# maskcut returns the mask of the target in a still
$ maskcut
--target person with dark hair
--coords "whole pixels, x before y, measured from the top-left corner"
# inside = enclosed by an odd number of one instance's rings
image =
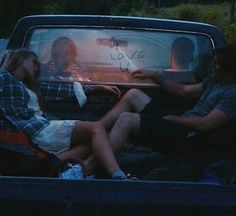
[[[77,52],[77,48],[74,42],[71,38],[64,36],[56,39],[53,43],[51,49],[51,57],[50,61],[45,65],[47,66],[43,66],[45,71],[45,75],[49,75],[55,78],[75,78],[79,77],[79,73],[81,69],[78,62],[77,62],[76,58],[78,54]]]
[[[106,126],[112,128],[113,132],[117,134],[117,143],[120,139],[120,143],[125,142],[130,133],[134,132],[145,135],[145,142],[150,138],[155,139],[155,147],[158,147],[158,137],[163,139],[170,140],[176,148],[187,142],[193,138],[204,136],[213,149],[217,149],[217,144],[211,140],[207,140],[207,135],[221,128],[225,128],[236,120],[236,70],[235,66],[236,56],[236,44],[229,44],[213,50],[211,68],[212,66],[212,73],[200,83],[194,84],[180,84],[172,80],[170,80],[153,71],[141,70],[137,70],[132,73],[133,77],[140,79],[152,79],[155,83],[159,84],[162,89],[172,94],[185,98],[195,98],[199,100],[191,109],[182,113],[182,115],[177,115],[168,112],[167,106],[164,102],[163,98],[151,98],[142,91],[135,89],[129,90],[113,109],[104,116],[102,120]],[[227,148],[227,143],[221,142],[220,148]],[[217,131],[214,135],[220,135]],[[231,146],[236,150],[235,146]]]
[[[196,79],[194,70],[190,67],[190,65],[193,61],[194,57],[193,56],[195,47],[193,41],[191,39],[182,36],[175,39],[172,44],[170,52],[170,56],[169,61],[170,59],[170,64],[169,68],[164,69],[161,73],[167,78],[184,83],[194,83]]]
[[[193,61],[194,45],[191,39],[189,39],[185,37],[180,37],[176,39],[175,39],[172,45],[170,57],[170,69],[175,70],[184,70],[189,69],[189,66],[192,61]]]
[[[27,134],[31,141],[36,145],[48,152],[51,152],[57,155],[60,160],[65,160],[71,157],[80,158],[84,160],[92,153],[100,165],[104,167],[113,179],[127,179],[127,177],[120,168],[114,156],[112,148],[112,139],[109,138],[103,124],[99,122],[93,122],[73,120],[49,120],[44,116],[38,101],[38,97],[33,85],[29,85],[31,82],[35,83],[35,79],[39,71],[39,64],[36,54],[25,49],[21,49],[12,51],[4,65],[4,69],[0,73],[0,129],[21,132]]]

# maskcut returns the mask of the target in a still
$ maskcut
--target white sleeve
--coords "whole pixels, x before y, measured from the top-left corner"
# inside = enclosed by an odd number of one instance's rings
[[[73,87],[77,100],[81,108],[82,107],[83,107],[87,101],[87,98],[80,83],[78,82],[74,82]]]

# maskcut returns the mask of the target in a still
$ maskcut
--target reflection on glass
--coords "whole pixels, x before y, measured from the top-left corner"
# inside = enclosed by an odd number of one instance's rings
[[[137,83],[148,84],[148,80],[133,80],[129,72],[139,69],[146,69],[158,71],[163,71],[163,74],[177,80],[187,82],[195,82],[202,78],[207,71],[209,64],[209,59],[212,49],[212,45],[210,41],[206,36],[183,33],[169,32],[139,31],[107,29],[86,29],[50,28],[46,29],[34,29],[29,40],[29,48],[38,54],[42,65],[42,79],[73,81],[100,82],[104,82],[111,83],[115,82],[124,83]]]

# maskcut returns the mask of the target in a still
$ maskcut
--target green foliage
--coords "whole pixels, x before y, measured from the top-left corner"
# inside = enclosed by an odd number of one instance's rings
[[[212,8],[209,9],[204,13],[202,18],[203,20],[204,21],[208,23],[215,24],[219,23],[221,21],[220,19],[221,17],[218,11],[214,9],[210,9]]]
[[[109,5],[111,8],[111,14],[114,15],[128,15],[133,14],[131,15],[139,14],[144,16],[147,14],[155,14],[155,10],[156,8],[154,4],[149,0],[120,0],[119,2],[115,1],[111,1],[110,5]]]
[[[198,5],[192,4],[182,4],[180,5],[179,5],[173,9],[172,14],[171,16],[176,19],[186,20],[193,21],[199,19],[200,13],[200,11]]]
[[[41,14],[98,14],[125,15],[146,17],[169,18],[194,21],[205,22],[218,26],[225,34],[226,41],[231,42],[236,42],[236,22],[230,22],[230,4],[231,0],[212,0],[118,0],[51,0],[0,0],[0,37],[8,37],[18,19],[26,15]],[[158,7],[160,3],[161,8]]]
[[[62,13],[64,9],[63,5],[60,5],[56,3],[50,3],[52,4],[48,4],[44,5],[42,13],[43,12],[45,14],[58,14]]]
[[[230,11],[230,4],[226,2],[224,2],[224,3],[216,5],[205,5],[187,4],[183,4],[176,7],[171,10],[170,15],[171,18],[179,19],[184,20],[190,20],[192,21],[203,22],[215,25],[221,29],[224,34],[226,41],[231,43],[236,42],[236,22],[230,22],[230,15],[229,17]]]
[[[114,5],[113,6],[111,9],[111,14],[114,15],[127,15],[132,7],[130,6],[132,6],[132,2],[127,0],[128,1],[124,0],[123,1],[119,1],[119,3]]]
[[[141,5],[138,7],[131,9],[129,13],[127,14],[130,16],[148,17],[161,17],[161,14],[159,9],[157,9],[153,3],[143,3],[145,4]]]
[[[215,25],[221,29],[224,34],[225,38],[227,42],[236,43],[236,22],[230,22],[230,1],[226,2],[218,1],[219,4],[208,5],[192,4],[181,4],[175,7],[171,8],[162,8],[160,9],[156,8],[154,4],[144,4],[143,7],[136,7],[131,10],[127,15],[138,16],[152,17],[163,18],[170,18],[174,19],[187,20],[199,22],[203,22]],[[202,1],[202,3],[209,3],[212,1]],[[191,1],[195,3],[198,1]]]
[[[226,41],[230,43],[236,43],[236,23],[225,22],[225,23],[220,24],[219,27],[223,32],[225,37]]]
[[[209,23],[216,25],[221,24],[219,23],[225,22],[229,20],[229,14],[230,10],[229,8],[229,4],[224,3],[220,5],[202,6],[201,5],[202,16],[200,17],[200,21],[206,22]]]

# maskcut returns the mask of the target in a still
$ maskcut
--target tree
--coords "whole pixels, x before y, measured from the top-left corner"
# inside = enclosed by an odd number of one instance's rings
[[[231,0],[231,14],[230,12],[231,16],[231,20],[233,23],[234,19],[235,5],[235,0]]]

